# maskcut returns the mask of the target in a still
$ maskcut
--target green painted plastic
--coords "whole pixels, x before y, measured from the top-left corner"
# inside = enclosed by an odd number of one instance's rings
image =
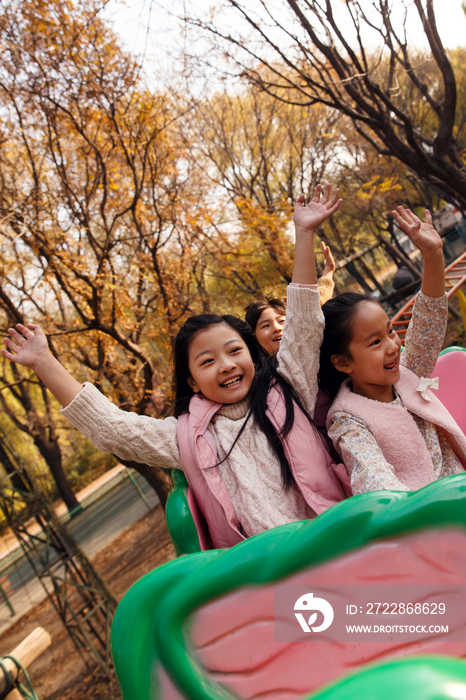
[[[187,496],[188,483],[184,474],[181,470],[173,469],[171,473],[173,487],[168,496],[165,513],[169,532],[171,538],[177,555],[195,553],[201,551],[199,539],[194,521],[189,506]]]
[[[228,550],[213,550],[190,555],[165,564],[147,575],[131,588],[120,603],[115,616],[112,634],[114,660],[124,700],[154,700],[159,697],[157,669],[161,664],[188,700],[231,700],[234,696],[225,688],[209,681],[191,654],[185,635],[187,620],[191,614],[205,603],[243,586],[272,583],[309,566],[317,565],[381,539],[393,538],[417,531],[454,525],[466,529],[466,473],[437,481],[416,492],[379,492],[363,494],[341,502],[313,520],[288,524],[253,537]],[[466,666],[465,662],[433,657],[413,657],[408,660],[364,668],[307,697],[316,700],[341,700],[348,698],[391,700],[396,691],[397,700],[414,697],[418,700],[466,697]],[[427,684],[419,677],[420,669],[431,669],[431,681]],[[460,687],[463,695],[449,695],[448,685]],[[425,687],[425,695],[419,692],[420,686]]]
[[[451,352],[456,351],[462,351],[466,352],[466,348],[459,346],[451,346],[444,349],[440,352],[440,355],[444,355]]]
[[[458,700],[466,697],[466,663],[460,660],[437,656],[418,656],[365,668],[309,696],[307,700],[394,700]]]

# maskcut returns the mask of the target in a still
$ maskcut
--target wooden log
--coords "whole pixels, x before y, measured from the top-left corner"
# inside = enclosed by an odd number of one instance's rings
[[[11,656],[18,660],[25,669],[51,645],[51,636],[47,631],[40,627],[38,627],[11,652]],[[16,680],[18,673],[18,669],[15,663],[10,659],[4,659],[3,663],[8,672],[13,680]],[[0,695],[4,692],[7,687],[7,680],[2,669],[0,667]],[[17,690],[13,690],[7,695],[7,700],[18,700],[22,697]]]

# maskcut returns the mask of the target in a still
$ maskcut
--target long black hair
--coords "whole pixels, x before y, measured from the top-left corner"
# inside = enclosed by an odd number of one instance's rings
[[[189,318],[180,329],[175,339],[173,346],[174,374],[176,387],[175,392],[175,404],[174,413],[176,417],[187,411],[194,392],[188,382],[191,376],[189,368],[189,351],[192,340],[197,333],[214,325],[226,323],[238,333],[247,346],[254,364],[256,365],[265,353],[257,341],[249,325],[237,317],[230,315],[203,314]]]
[[[320,368],[319,377],[321,387],[333,397],[337,394],[343,380],[347,378],[347,374],[336,369],[331,359],[332,355],[340,355],[352,359],[349,348],[353,335],[353,322],[360,303],[373,301],[364,294],[352,292],[345,292],[326,302],[322,307],[325,320],[325,328],[320,353]]]
[[[294,389],[279,373],[276,359],[268,356],[258,343],[249,324],[234,316],[230,315],[203,314],[189,318],[176,336],[173,347],[174,369],[176,386],[175,401],[175,418],[187,411],[194,392],[187,382],[190,377],[189,364],[189,347],[196,333],[216,324],[226,323],[238,333],[248,347],[252,360],[255,365],[255,375],[248,394],[249,410],[247,417],[227,454],[222,461],[227,459],[251,416],[266,436],[280,464],[283,487],[288,490],[294,481],[290,466],[281,441],[290,433],[294,420],[295,403],[309,421],[316,435],[322,440],[310,417],[302,405]],[[285,422],[278,432],[266,414],[268,392],[273,385],[282,391],[285,403]]]

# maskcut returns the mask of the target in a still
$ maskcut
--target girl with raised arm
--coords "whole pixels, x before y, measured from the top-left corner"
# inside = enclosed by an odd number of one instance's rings
[[[437,479],[464,471],[462,464],[466,466],[466,438],[450,414],[432,391],[436,386],[436,380],[431,378],[445,336],[448,308],[445,287],[443,250],[442,240],[434,228],[430,212],[426,211],[424,223],[412,212],[401,207],[392,213],[398,224],[423,252],[424,260],[422,288],[416,300],[402,353],[400,340],[382,306],[361,294],[344,293],[324,305],[325,329],[321,352],[320,380],[334,398],[327,420],[328,433],[347,468],[354,494],[380,490],[415,490]]]
[[[275,298],[268,296],[251,303],[245,309],[245,320],[251,327],[259,343],[267,354],[276,356],[283,334],[283,329],[286,317],[286,298]],[[332,297],[335,285],[333,279],[333,274],[335,270],[335,263],[329,246],[321,242],[322,253],[325,259],[325,265],[322,275],[317,281],[321,306]]]
[[[229,547],[247,537],[284,523],[311,518],[346,496],[337,474],[342,465],[335,465],[312,422],[317,391],[317,376],[323,321],[315,273],[314,230],[337,210],[341,202],[336,191],[318,186],[312,200],[304,207],[304,196],[299,197],[295,209],[296,245],[293,281],[288,290],[287,318],[277,362],[265,357],[248,325],[233,316],[201,315],[188,319],[177,335],[174,348],[176,387],[175,415],[164,420],[122,411],[105,398],[93,385],[78,383],[50,353],[45,335],[37,324],[11,328],[2,355],[34,370],[63,406],[62,413],[101,450],[112,452],[121,458],[162,467],[183,469],[207,528],[201,537],[202,547]]]

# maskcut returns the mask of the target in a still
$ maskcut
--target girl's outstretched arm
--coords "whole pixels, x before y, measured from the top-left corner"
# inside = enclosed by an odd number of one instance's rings
[[[325,265],[322,273],[322,277],[327,277],[332,279],[335,271],[335,263],[332,252],[329,245],[328,247],[324,242],[325,241],[321,241],[321,245],[322,253],[325,259]]]
[[[60,403],[63,406],[67,406],[82,389],[82,385],[72,376],[50,352],[46,336],[38,324],[27,323],[27,327],[18,323],[15,328],[8,328],[9,337],[3,340],[9,350],[2,349],[1,354],[11,361],[20,364],[33,370]]]
[[[327,185],[322,197],[321,186],[317,187],[315,195],[306,207],[303,207],[304,197],[299,197],[295,210],[294,219],[296,230],[295,264],[292,282],[287,291],[287,312],[283,335],[277,358],[280,373],[288,380],[297,392],[305,408],[312,417],[314,413],[318,386],[317,377],[319,366],[319,355],[323,332],[324,320],[320,305],[319,289],[305,286],[315,284],[314,234],[316,227],[328,218],[339,207],[342,200],[337,200],[338,189],[330,196],[331,185]]]
[[[328,246],[322,241],[321,243],[321,247],[325,260],[325,266],[322,275],[318,278],[317,283],[319,289],[321,306],[332,298],[335,286],[333,276],[335,269],[335,264],[330,247]]]
[[[423,293],[430,297],[443,297],[445,290],[445,277],[442,239],[433,226],[432,217],[429,210],[425,210],[425,223],[410,210],[399,206],[392,214],[398,224],[421,250],[424,255],[422,289]]]
[[[334,213],[340,206],[342,199],[338,199],[339,190],[337,187],[331,195],[331,185],[327,184],[322,194],[321,184],[317,186],[314,196],[306,206],[304,206],[304,195],[299,195],[296,204],[293,217],[296,235],[293,276],[291,282],[303,284],[316,284],[314,240],[315,229]]]
[[[405,349],[401,356],[401,364],[421,377],[430,377],[443,344],[447,325],[448,307],[445,291],[443,248],[442,240],[433,226],[430,211],[426,211],[426,222],[422,222],[412,211],[399,207],[392,213],[397,223],[418,246],[424,254],[422,289],[415,302],[411,319],[405,338]]]
[[[39,377],[63,407],[62,412],[74,426],[90,439],[98,449],[114,454],[123,459],[170,468],[181,468],[177,439],[177,422],[175,418],[158,419],[121,410],[102,395],[96,388],[89,384],[82,385],[54,358],[49,349],[47,339],[39,325],[30,323],[25,326],[19,324],[14,328],[7,329],[10,337],[4,340],[9,350],[1,349],[2,355],[12,361],[34,370]]]

